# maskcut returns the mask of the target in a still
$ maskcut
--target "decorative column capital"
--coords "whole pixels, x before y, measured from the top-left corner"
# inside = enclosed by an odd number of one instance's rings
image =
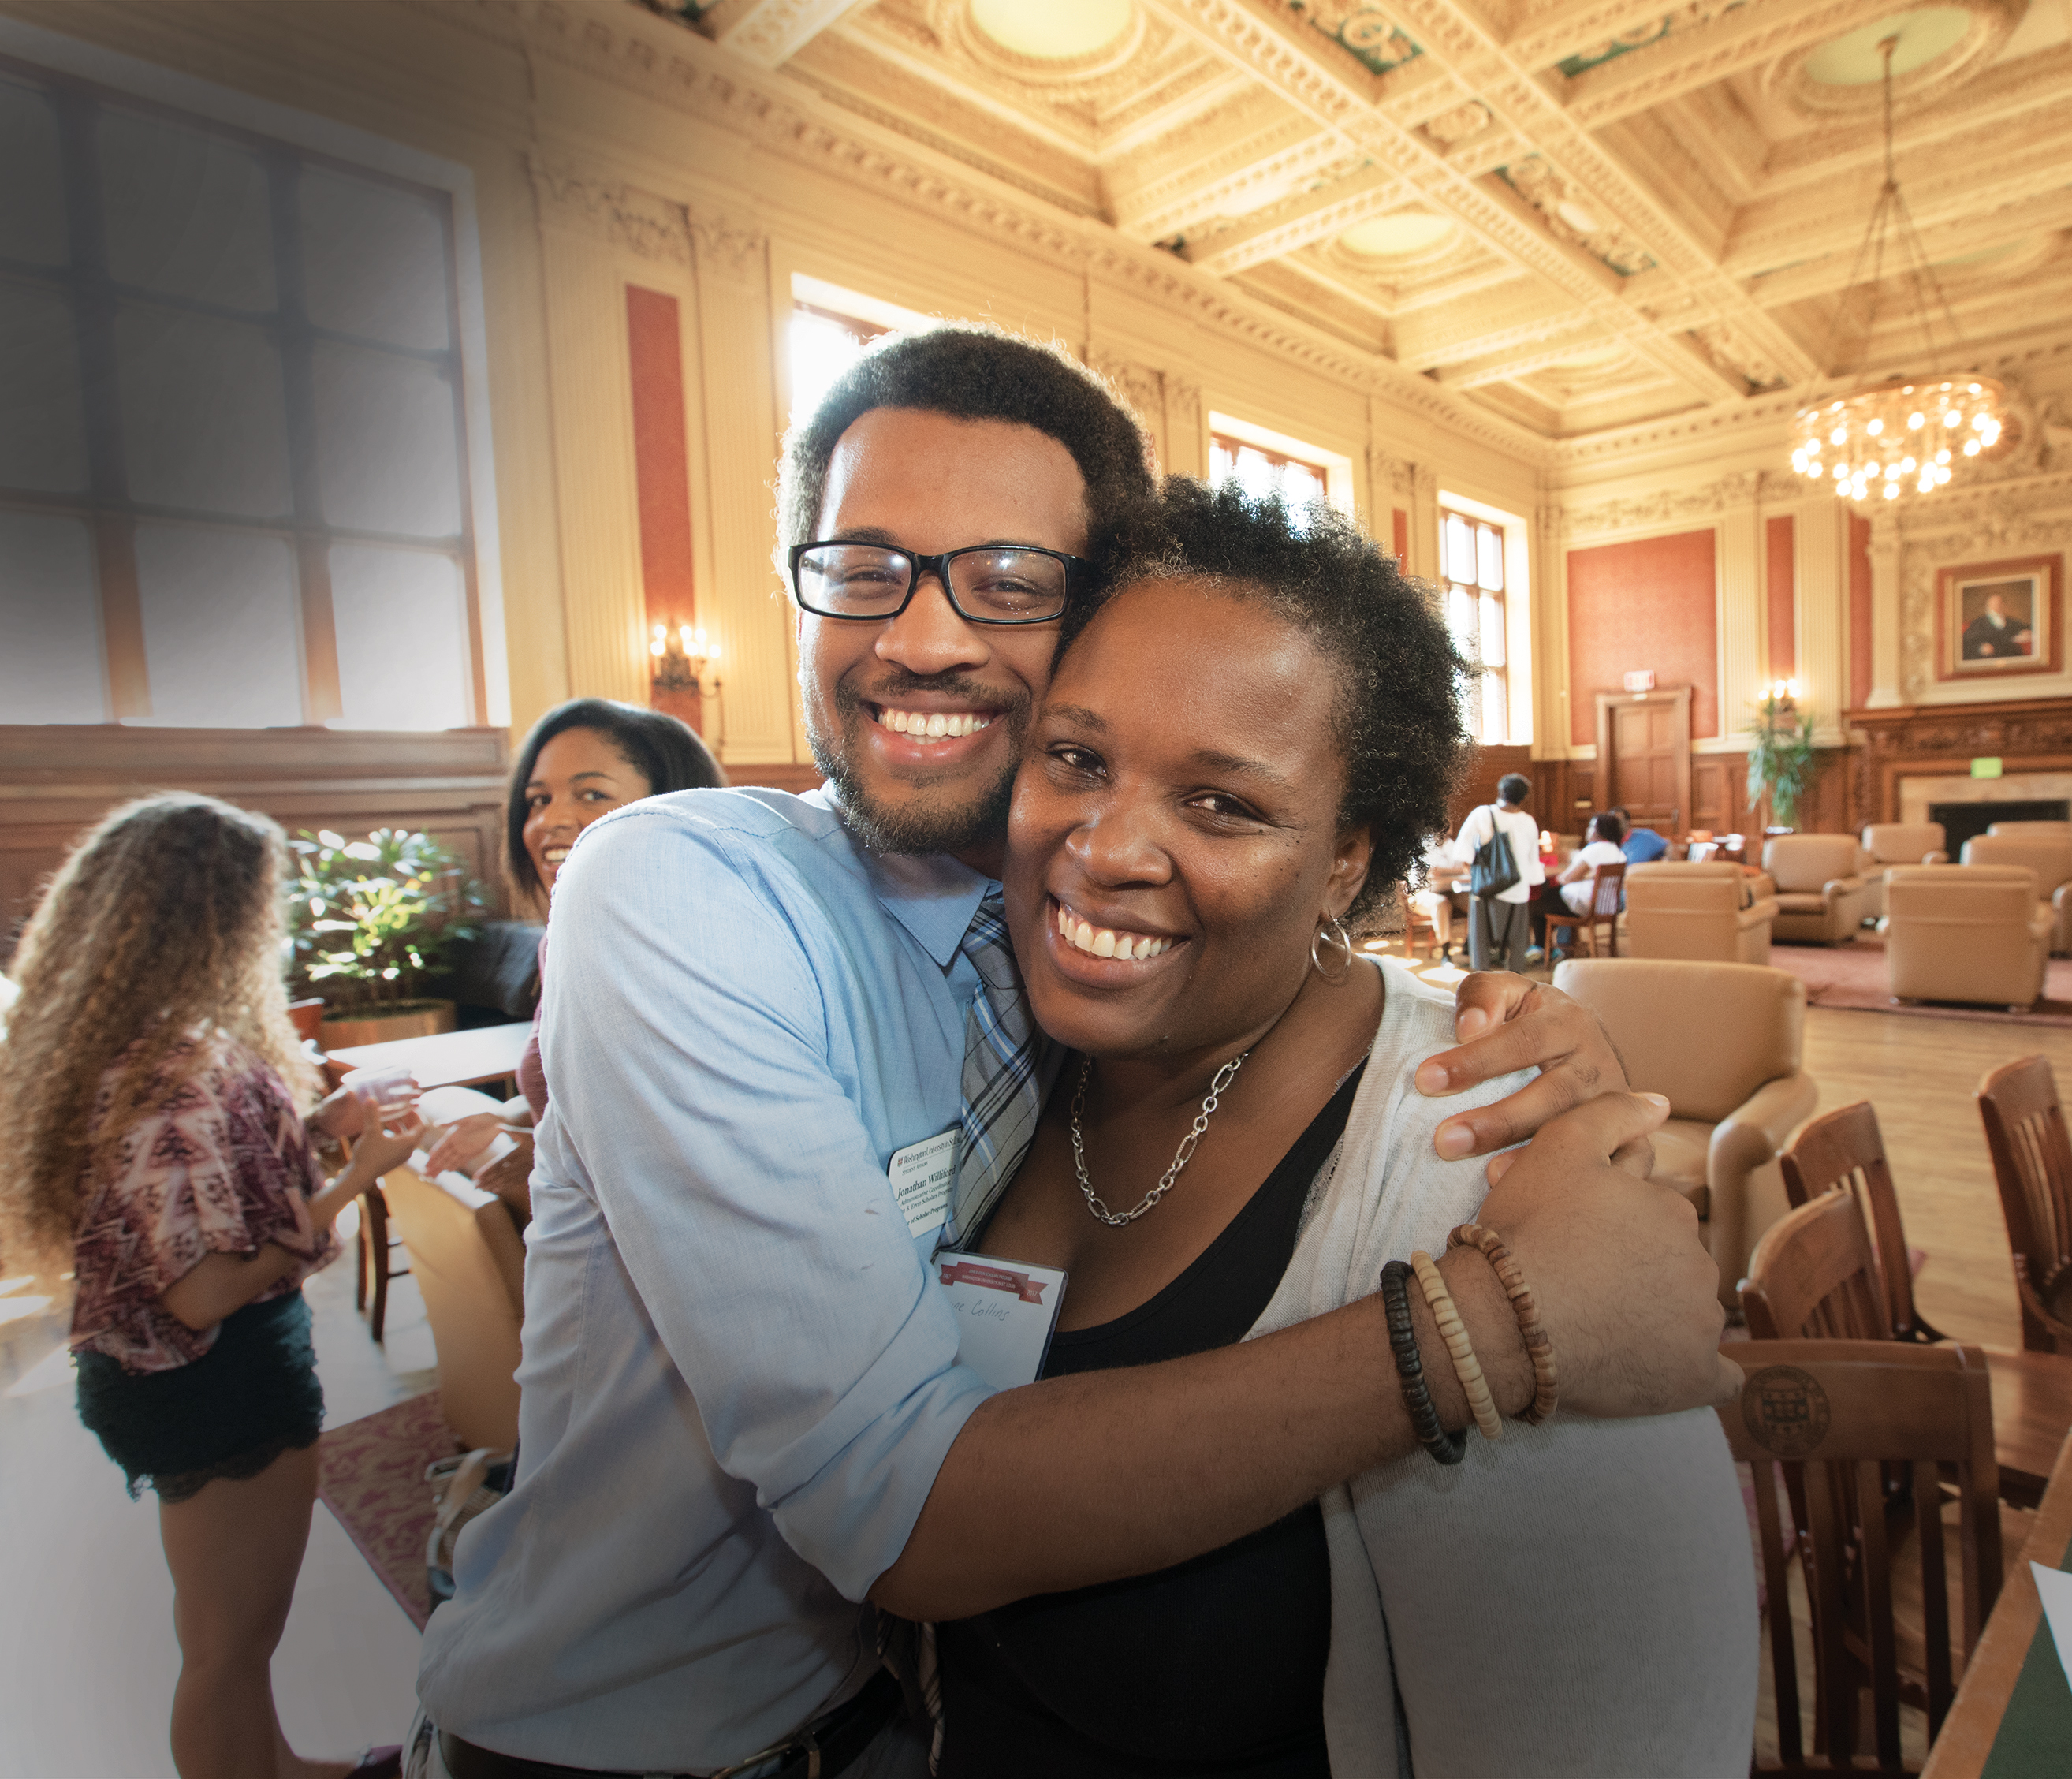
[[[702,276],[716,276],[730,283],[760,287],[763,282],[767,234],[751,224],[742,224],[721,212],[700,210],[689,216],[690,237],[695,244],[697,268]]]
[[[582,166],[569,158],[535,151],[528,157],[541,224],[571,230],[625,247],[640,257],[687,267],[691,261],[691,229],[686,208]]]

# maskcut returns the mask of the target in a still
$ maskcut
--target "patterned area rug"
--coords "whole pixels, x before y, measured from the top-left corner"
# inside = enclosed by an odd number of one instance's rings
[[[431,1611],[425,1573],[425,1553],[435,1512],[426,1468],[461,1449],[444,1419],[436,1390],[416,1397],[322,1434],[319,1441],[319,1494],[405,1613],[421,1630]]]
[[[2044,996],[2024,1014],[2010,1014],[2005,1007],[1935,1003],[1901,1006],[1890,999],[1884,944],[1875,934],[1866,933],[1850,943],[1832,947],[1774,942],[1770,963],[1798,975],[1806,986],[1809,1003],[1821,1007],[1880,1011],[1943,1019],[2072,1027],[2072,960],[2052,959],[2047,966]]]

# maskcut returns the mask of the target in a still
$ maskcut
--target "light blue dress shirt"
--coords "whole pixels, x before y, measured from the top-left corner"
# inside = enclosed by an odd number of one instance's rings
[[[583,831],[554,888],[542,1045],[552,1102],[537,1134],[525,1284],[520,1480],[510,1496],[466,1529],[455,1559],[457,1597],[434,1612],[425,1639],[419,1691],[434,1722],[484,1748],[597,1769],[712,1770],[769,1744],[861,1686],[876,1667],[856,1604],[901,1552],[949,1446],[989,1387],[955,1361],[958,1333],[886,1179],[891,1155],[955,1124],[967,1010],[981,984],[959,945],[989,881],[947,858],[878,858],[859,844],[822,793],[697,789],[625,806]]]

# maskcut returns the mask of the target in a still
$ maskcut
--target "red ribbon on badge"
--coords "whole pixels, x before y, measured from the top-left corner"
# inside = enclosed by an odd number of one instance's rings
[[[939,1282],[945,1285],[967,1283],[1014,1294],[1024,1303],[1041,1305],[1047,1282],[1036,1282],[1026,1273],[970,1261],[942,1263]]]

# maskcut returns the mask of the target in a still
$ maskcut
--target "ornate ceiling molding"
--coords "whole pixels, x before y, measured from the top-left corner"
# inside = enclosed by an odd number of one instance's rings
[[[721,0],[697,14],[696,26],[712,39],[762,66],[774,68],[791,57],[811,39],[870,0]]]
[[[1590,508],[1563,508],[1561,529],[1564,539],[1656,529],[1684,522],[1711,521],[1736,508],[1752,505],[1758,500],[1762,488],[1762,472],[1751,471],[1729,475],[1695,488],[1673,487],[1638,496],[1613,500]]]

